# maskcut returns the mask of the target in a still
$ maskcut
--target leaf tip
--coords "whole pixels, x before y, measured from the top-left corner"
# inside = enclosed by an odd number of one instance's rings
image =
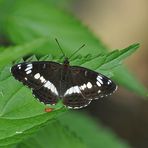
[[[135,44],[131,45],[132,46],[136,49],[138,49],[140,47],[140,43],[133,43]]]

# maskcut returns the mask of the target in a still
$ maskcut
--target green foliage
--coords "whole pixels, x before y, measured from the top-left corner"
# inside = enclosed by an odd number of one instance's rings
[[[0,78],[0,115],[0,128],[5,129],[7,129],[1,132],[0,139],[0,146],[12,144],[17,142],[24,138],[29,136],[29,135],[37,130],[42,126],[49,120],[56,118],[56,116],[66,110],[62,108],[63,104],[60,102],[54,106],[54,111],[48,114],[44,112],[45,106],[34,99],[32,95],[30,90],[21,84],[12,77],[9,70],[11,67],[11,65],[7,65],[1,69]],[[122,50],[116,50],[112,52],[96,56],[95,57],[90,55],[86,56],[77,55],[72,59],[71,64],[78,64],[95,70],[103,69],[102,72],[111,71],[115,68],[120,64],[122,60],[134,52],[138,48],[138,44],[136,44]],[[34,51],[34,45],[41,45],[41,42],[44,46],[46,40],[41,40],[42,42],[37,41],[33,41],[33,43],[21,46],[11,47],[11,50],[15,52],[18,47],[20,52],[16,52],[15,56],[10,56],[9,59],[2,58],[1,63],[4,63],[4,65],[9,62],[18,57],[22,54]],[[40,60],[45,60],[62,61],[61,57],[53,57],[50,55],[40,58]],[[37,60],[35,56],[32,56],[26,61]],[[6,49],[3,53],[8,55],[10,49]],[[51,53],[53,56],[55,52],[52,49]],[[21,131],[22,133],[17,134]],[[8,131],[6,135],[6,130]],[[29,50],[27,50],[29,46]]]
[[[139,46],[139,44],[134,44],[122,50],[115,50],[112,52],[105,54],[99,55],[95,58],[92,58],[94,59],[88,61],[81,65],[88,68],[90,68],[97,71],[102,73],[108,76],[113,76],[114,69],[118,67],[119,66],[121,66],[121,62],[130,55],[136,51]]]
[[[61,102],[54,106],[52,112],[48,113],[44,112],[45,106],[33,98],[30,90],[14,79],[11,75],[9,70],[13,62],[21,62],[23,56],[30,55],[34,55],[28,59],[28,61],[37,60],[36,56],[40,58],[40,60],[50,60],[62,62],[61,53],[54,40],[55,37],[58,38],[66,55],[69,56],[79,47],[84,43],[88,44],[71,59],[71,65],[80,65],[100,72],[110,77],[114,75],[114,79],[121,85],[124,85],[125,87],[142,95],[145,95],[147,91],[125,68],[121,66],[121,62],[127,57],[136,51],[140,44],[134,44],[122,50],[116,50],[110,53],[107,52],[107,49],[101,41],[95,38],[93,34],[83,25],[71,15],[57,7],[53,5],[55,1],[43,0],[44,1],[36,0],[27,0],[23,1],[17,0],[9,1],[11,0],[0,0],[0,33],[4,34],[12,42],[13,46],[5,48],[0,46],[0,147],[4,147],[31,148],[39,146],[45,148],[49,146],[58,148],[62,145],[64,148],[69,147],[76,147],[80,148],[91,147],[106,147],[114,148],[127,147],[111,132],[105,130],[100,126],[98,127],[91,119],[87,118],[83,115],[75,114],[71,114],[68,116],[59,118],[58,122],[53,120],[58,118],[60,114],[67,111]],[[37,134],[17,145],[14,145],[33,134],[33,133]],[[36,133],[41,127],[46,125],[48,122],[48,126]]]
[[[41,148],[46,148],[50,147],[55,148],[62,148],[60,147],[67,148],[86,148],[86,144],[76,135],[72,132],[71,131],[71,130],[64,126],[59,122],[51,122],[53,123],[49,124],[43,129],[38,132],[33,136],[28,139],[17,145],[17,147],[22,148],[35,148],[39,146]]]
[[[38,132],[33,136],[29,138],[25,141],[17,145],[16,148],[35,148],[39,146],[41,147],[39,148],[46,148],[50,147],[61,148],[61,147],[66,148],[70,148],[68,147],[75,148],[99,148],[97,147],[104,148],[128,148],[127,144],[123,143],[123,141],[119,140],[111,131],[103,129],[101,125],[96,124],[93,120],[94,119],[88,118],[85,114],[75,113],[70,112],[70,113],[65,114],[61,117],[58,118],[58,121],[53,122],[49,124],[43,129]]]

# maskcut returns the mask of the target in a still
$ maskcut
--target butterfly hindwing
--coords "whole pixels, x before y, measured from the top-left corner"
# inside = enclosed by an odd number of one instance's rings
[[[39,99],[39,101],[44,103],[45,104],[49,104],[53,105],[57,103],[58,101],[58,97],[55,93],[51,92],[52,91],[47,88],[43,86],[39,89],[37,90],[32,90],[33,95],[38,99]]]
[[[85,107],[91,103],[91,100],[88,100],[84,98],[82,94],[78,93],[74,93],[71,97],[71,95],[66,95],[63,99],[63,103],[66,107],[74,109],[79,109]]]

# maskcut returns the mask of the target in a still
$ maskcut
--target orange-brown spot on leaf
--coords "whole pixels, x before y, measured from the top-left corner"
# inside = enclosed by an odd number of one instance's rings
[[[45,107],[45,112],[48,112],[46,113],[51,112],[53,111],[53,108],[51,108],[47,107],[46,109]]]

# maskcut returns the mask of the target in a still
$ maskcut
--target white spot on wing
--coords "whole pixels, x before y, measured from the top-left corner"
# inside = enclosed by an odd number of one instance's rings
[[[102,92],[100,91],[102,90],[98,90],[98,93]]]
[[[98,80],[100,84],[103,84],[102,78],[101,80],[100,77],[97,77],[97,81]]]
[[[48,81],[44,84],[44,87],[49,88],[50,88],[51,83]]]
[[[76,91],[76,93],[81,93],[81,92],[78,86],[75,86],[74,88]]]
[[[80,86],[80,89],[83,90],[87,87],[86,84],[82,84],[84,85]]]
[[[36,79],[39,79],[40,78],[40,74],[38,73],[34,75],[35,80]]]
[[[92,88],[92,85],[89,81],[87,84],[87,88],[90,88],[88,89]]]
[[[51,84],[49,90],[50,88],[52,92],[55,92],[55,89],[53,88],[55,88],[51,82]]]
[[[28,64],[27,67],[31,67],[32,69],[32,64]]]
[[[33,71],[29,70],[25,73],[28,74],[29,74]]]
[[[44,88],[45,87],[51,90],[51,92],[57,95],[58,95],[58,93],[56,87],[49,81],[48,81],[44,84]]]
[[[116,85],[115,92],[118,88],[118,86]]]
[[[103,98],[105,96],[101,95],[100,94],[100,98]]]
[[[71,109],[74,108],[70,106],[66,106],[67,108]]]
[[[67,94],[72,94],[73,92],[73,87],[67,90]]]
[[[101,85],[99,81],[97,81],[96,83],[100,88]]]
[[[88,103],[82,106],[72,106],[74,107],[63,105],[66,107],[70,109],[80,109],[87,106],[91,103],[91,99]]]
[[[82,107],[84,107],[88,106],[91,102],[91,100],[87,103],[89,104],[86,104]]]
[[[47,82],[46,81],[43,76],[40,77],[41,83]]]
[[[82,85],[81,87],[80,85],[80,89],[83,90],[85,89],[85,86]]]
[[[18,69],[21,69],[21,64],[19,64],[17,65]]]
[[[73,107],[73,109],[77,109],[81,108],[81,106],[79,107]]]
[[[111,80],[108,80],[107,84],[109,85],[111,82]]]
[[[97,80],[100,79],[102,80],[104,78],[99,75],[97,76]]]
[[[85,76],[87,76],[87,71],[85,71]]]
[[[46,68],[46,64],[44,64],[43,67],[44,70]]]
[[[78,86],[74,86],[70,88],[65,92],[64,96],[69,95],[73,93],[81,93],[80,88]]]
[[[24,70],[27,71],[32,69],[32,66],[26,66],[28,67]]]
[[[72,93],[76,93],[76,89],[75,91],[74,87],[72,87]]]

